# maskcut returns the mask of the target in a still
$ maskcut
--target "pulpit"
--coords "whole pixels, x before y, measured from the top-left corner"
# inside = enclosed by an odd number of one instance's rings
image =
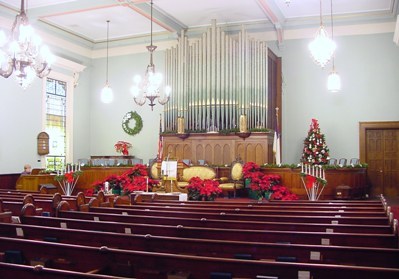
[[[180,189],[177,185],[177,181],[183,174],[183,170],[188,167],[190,167],[180,160],[176,161],[177,160],[169,160],[160,162],[162,161],[157,162],[157,168],[160,175],[161,185],[157,187],[154,187],[153,191],[158,192],[164,192],[168,193],[173,192],[186,192],[186,189]]]

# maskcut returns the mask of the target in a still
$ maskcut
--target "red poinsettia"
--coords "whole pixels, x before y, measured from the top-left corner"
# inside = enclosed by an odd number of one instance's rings
[[[105,182],[108,182],[110,190],[123,190],[123,194],[128,194],[134,191],[151,191],[153,186],[158,185],[160,181],[149,178],[147,168],[144,164],[137,164],[136,165],[123,173],[124,174],[118,175],[112,174],[107,177],[101,181],[97,181],[92,184],[97,192],[104,189]]]
[[[129,155],[129,153],[128,149],[132,147],[133,146],[129,143],[125,141],[118,141],[114,146],[116,151],[123,154],[124,155]]]
[[[271,199],[280,200],[297,200],[298,196],[289,191],[290,190],[281,184],[281,176],[274,174],[264,174],[259,166],[253,162],[247,162],[243,168],[243,174],[245,178],[250,180],[250,189],[258,195],[258,198],[262,198],[268,195]]]
[[[90,188],[88,189],[86,189],[84,193],[86,197],[92,197],[94,194],[94,189]]]
[[[199,200],[203,197],[207,200],[214,200],[222,191],[219,187],[219,182],[214,180],[208,179],[206,179],[202,180],[201,178],[197,177],[193,177],[187,182],[189,182],[188,186],[187,186],[189,199],[194,200]]]
[[[145,165],[141,164],[137,164],[135,165],[123,174],[131,178],[137,176],[148,176],[148,174],[147,167]]]

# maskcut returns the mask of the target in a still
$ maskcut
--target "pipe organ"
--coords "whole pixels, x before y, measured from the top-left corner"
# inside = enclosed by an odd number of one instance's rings
[[[267,124],[268,77],[267,73],[268,57],[268,51],[266,42],[249,38],[247,32],[243,29],[237,34],[229,35],[216,25],[216,21],[214,19],[207,32],[198,38],[189,40],[183,31],[176,47],[166,50],[166,63],[165,82],[173,88],[173,96],[165,106],[164,115],[164,131],[169,132],[177,132],[179,119],[183,118],[184,132],[203,132],[234,131],[238,130],[240,116],[245,115],[248,130],[269,128]],[[181,126],[178,133],[182,133]]]

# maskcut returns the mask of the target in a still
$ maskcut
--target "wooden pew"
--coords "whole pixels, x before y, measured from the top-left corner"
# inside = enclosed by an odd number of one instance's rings
[[[10,209],[14,215],[20,215],[20,211],[24,205],[30,203],[35,205],[37,209],[38,213],[42,214],[44,212],[55,213],[55,210],[59,202],[61,201],[61,197],[55,196],[50,199],[36,199],[30,194],[23,195],[19,196],[6,195],[0,194],[0,199],[5,203],[9,203]]]
[[[256,203],[239,203],[241,204],[220,203],[216,204],[211,202],[195,203],[189,202],[183,201],[185,202],[179,201],[181,202],[143,202],[130,205],[135,207],[144,206],[149,206],[172,207],[179,207],[202,208],[206,208],[233,209],[235,210],[240,209],[268,210],[266,209],[277,210],[299,210],[314,211],[312,210],[337,211],[341,210],[348,211],[378,212],[386,212],[382,205],[376,206],[344,206],[322,205],[318,206],[298,205],[292,205],[288,203],[279,207],[275,206],[272,206],[267,203],[258,204]],[[118,208],[121,206],[117,204]]]
[[[2,276],[2,278],[18,278],[41,279],[77,279],[81,278],[92,279],[115,279],[115,276],[112,276],[95,274],[79,272],[62,270],[47,268],[40,265],[31,266],[15,264],[0,262],[0,273]]]
[[[200,220],[203,218],[209,219],[232,220],[241,220],[249,222],[254,221],[282,222],[309,223],[323,223],[334,224],[334,223],[345,224],[380,225],[386,225],[390,223],[388,216],[372,217],[347,217],[340,214],[336,214],[329,216],[313,216],[311,212],[306,213],[302,215],[295,214],[291,215],[275,214],[274,215],[268,214],[243,214],[239,211],[232,211],[228,212],[222,211],[218,212],[198,212],[193,210],[191,211],[181,211],[168,209],[160,210],[152,210],[129,208],[124,207],[124,209],[132,215],[140,215],[157,216],[170,217],[193,218]]]
[[[18,216],[23,215],[24,208],[28,205],[30,205],[34,207],[34,214],[37,215],[42,215],[43,210],[41,209],[43,208],[37,208],[30,203],[25,203],[18,201],[2,201],[0,198],[0,203],[3,205],[1,205],[4,210],[5,211],[12,212],[10,213],[14,216]]]
[[[322,263],[365,266],[399,268],[399,249],[351,247],[273,243],[236,241],[174,237],[152,236],[126,233],[115,233],[50,227],[20,224],[0,224],[1,235],[5,237],[45,240],[56,242],[83,245],[95,247],[101,245],[122,249],[193,255],[221,257],[227,258],[242,257],[253,259],[267,259],[279,261],[289,261],[305,263]]]
[[[52,199],[56,196],[59,196],[59,200],[71,200],[73,201],[81,198],[82,204],[88,204],[93,197],[98,199],[100,206],[113,206],[113,199],[114,195],[105,195],[103,191],[99,191],[97,194],[92,197],[85,197],[83,193],[79,192],[76,196],[72,196],[62,195],[60,193],[52,194],[46,194],[38,192],[27,191],[23,192],[17,191],[0,191],[0,198],[3,197],[13,198],[20,197],[24,197],[28,195],[36,199]],[[83,203],[83,196],[85,201]],[[73,204],[70,205],[73,206]]]
[[[103,247],[98,248],[79,245],[53,243],[38,241],[0,237],[0,251],[12,250],[21,251],[28,262],[35,258],[45,257],[52,260],[53,265],[57,267],[62,266],[62,269],[87,272],[94,270],[110,275],[114,275],[112,265],[118,264],[130,270],[130,277],[147,278],[164,278],[169,274],[184,272],[190,274],[190,278],[209,278],[212,273],[221,272],[230,274],[234,277],[248,278],[255,278],[259,275],[266,276],[274,276],[280,278],[295,278],[299,277],[328,279],[333,278],[377,278],[382,279],[399,278],[399,269],[374,267],[345,266],[324,264],[275,262],[266,260],[248,260],[184,255],[139,251],[133,251]]]
[[[252,221],[248,222],[245,220],[230,220],[210,219],[202,218],[199,223],[198,218],[180,218],[176,217],[172,218],[159,216],[141,215],[131,215],[129,211],[122,208],[114,208],[92,207],[88,210],[90,212],[125,215],[129,215],[133,217],[129,221],[136,223],[140,223],[164,225],[172,225],[195,226],[215,228],[247,229],[266,230],[281,230],[302,231],[325,232],[356,233],[362,233],[383,234],[385,233],[392,234],[393,230],[392,226],[388,225],[365,225],[343,224],[332,224],[310,223],[277,222]]]
[[[45,194],[0,194],[0,198],[5,202],[9,202],[13,210],[14,215],[20,215],[20,211],[23,205],[29,203],[35,204],[38,212],[40,207],[42,212],[48,212],[51,216],[55,216],[57,205],[62,201],[67,201],[71,210],[88,211],[90,206],[97,206],[101,205],[97,202],[95,197],[90,198],[90,200],[87,204],[84,194],[80,192],[75,196],[63,196],[58,193],[53,195]],[[22,205],[19,204],[22,203]]]
[[[212,205],[240,205],[249,203],[254,205],[258,205],[277,206],[285,205],[308,206],[363,206],[368,206],[372,207],[381,206],[383,202],[382,198],[374,200],[324,200],[312,201],[306,200],[284,201],[272,200],[268,201],[264,201],[260,203],[256,200],[251,200],[248,202],[229,200],[228,202],[224,201],[217,200],[213,201],[193,201],[189,200],[184,202],[185,203],[193,205],[205,205],[203,204]],[[155,192],[155,198],[147,199],[141,199],[141,202],[150,203],[152,202],[157,203],[181,203],[181,201],[171,200],[164,200],[158,199]],[[133,193],[130,200],[133,205],[135,196]]]
[[[4,211],[6,212],[0,212],[0,222],[3,223],[7,223],[11,222],[12,214],[12,212],[8,211]]]
[[[11,222],[12,212],[10,211],[5,210],[3,207],[3,203],[1,199],[0,200],[0,222],[3,223],[7,223]]]
[[[398,248],[398,243],[397,236],[393,234],[354,234],[315,232],[281,231],[261,230],[247,230],[216,228],[190,227],[179,225],[175,226],[144,224],[134,224],[130,223],[130,216],[82,212],[66,211],[60,211],[58,219],[52,218],[42,219],[39,217],[21,217],[22,224],[40,225],[41,222],[45,222],[47,226],[62,227],[62,223],[66,224],[68,228],[72,228],[89,230],[93,229],[97,226],[97,230],[103,231],[124,232],[126,227],[130,228],[132,232],[139,234],[147,234],[163,236],[194,238],[229,240],[256,242],[271,242],[322,245],[357,246],[362,247],[373,247]],[[104,221],[115,222],[110,226],[105,226]],[[104,227],[98,226],[95,223],[102,225]]]
[[[133,205],[114,205],[118,208],[129,209],[152,210],[164,210],[181,211],[194,212],[214,213],[219,214],[222,212],[229,214],[239,213],[242,214],[250,214],[255,215],[259,214],[270,215],[294,215],[298,214],[301,215],[324,216],[333,216],[337,215],[351,217],[363,217],[361,218],[370,217],[386,217],[386,213],[382,210],[378,211],[351,211],[343,209],[335,210],[321,209],[317,208],[309,209],[305,208],[287,209],[288,208],[282,209],[286,206],[279,208],[269,209],[271,208],[255,208],[251,207],[247,208],[227,208],[225,207],[221,208],[199,207],[192,207],[188,205],[180,206],[163,206],[143,204],[137,204]]]

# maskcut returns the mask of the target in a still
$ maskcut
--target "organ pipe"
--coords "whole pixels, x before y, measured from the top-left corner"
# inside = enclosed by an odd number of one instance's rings
[[[172,85],[174,94],[170,101],[164,106],[165,131],[177,131],[177,127],[184,123],[184,130],[193,131],[207,131],[211,132],[221,130],[233,131],[238,129],[239,120],[241,115],[246,115],[247,126],[248,130],[255,129],[265,129],[267,121],[267,53],[267,47],[266,42],[249,38],[247,32],[243,27],[237,35],[230,35],[215,25],[217,21],[213,20],[211,26],[199,38],[189,40],[183,31],[179,38],[178,44],[165,52],[166,71],[165,75],[167,83]],[[178,118],[184,118],[184,122],[180,121],[178,126]],[[182,133],[181,126],[178,132]]]

